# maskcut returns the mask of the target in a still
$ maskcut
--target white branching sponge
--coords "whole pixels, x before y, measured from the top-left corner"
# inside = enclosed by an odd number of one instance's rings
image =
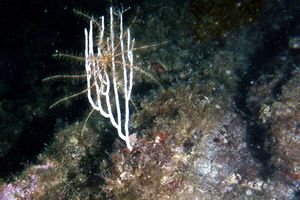
[[[118,11],[117,16],[118,22],[114,22],[114,16],[115,14],[113,8],[110,8],[110,13],[109,34],[105,35],[104,17],[100,17],[100,24],[94,20],[90,20],[90,26],[89,30],[85,29],[85,65],[87,81],[87,97],[94,110],[98,111],[103,116],[110,119],[110,121],[117,130],[119,137],[126,142],[127,147],[130,151],[134,148],[130,142],[129,124],[130,112],[129,105],[132,91],[134,74],[133,71],[133,53],[134,39],[131,39],[130,30],[123,30],[123,16],[124,10]],[[97,26],[99,33],[97,40],[97,43],[94,47],[93,28],[93,24],[94,22]]]

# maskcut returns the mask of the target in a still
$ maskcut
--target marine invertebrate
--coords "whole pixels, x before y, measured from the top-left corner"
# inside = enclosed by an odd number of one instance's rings
[[[93,108],[106,118],[109,118],[113,126],[117,129],[119,137],[126,142],[127,148],[131,151],[133,147],[130,142],[129,131],[129,119],[130,115],[129,102],[131,98],[133,83],[133,51],[134,41],[131,37],[129,27],[124,33],[123,26],[123,10],[118,12],[119,22],[119,29],[118,36],[115,26],[113,11],[113,8],[110,8],[110,34],[104,41],[104,17],[101,17],[101,21],[99,25],[100,32],[96,54],[94,53],[93,34],[93,20],[90,21],[90,30],[85,29],[85,64],[87,83],[87,95],[89,102]],[[124,93],[124,119],[122,119],[121,108],[121,104],[119,94]],[[118,76],[117,73],[120,67],[123,71],[123,76]],[[117,111],[114,113],[112,109],[113,103]],[[112,97],[114,97],[115,102],[113,102]],[[120,91],[120,87],[122,87],[122,91]],[[116,57],[122,57],[119,59]]]
[[[55,79],[76,78],[86,78],[87,84],[86,89],[82,91],[59,100],[50,106],[51,108],[62,102],[86,93],[89,102],[93,109],[88,116],[84,123],[83,130],[84,130],[88,119],[94,110],[98,111],[103,116],[109,119],[111,123],[117,130],[119,137],[126,142],[127,148],[131,151],[133,147],[130,142],[129,132],[130,104],[134,76],[133,67],[138,68],[133,65],[133,50],[145,48],[146,47],[141,47],[134,49],[134,39],[131,39],[130,29],[123,30],[123,13],[127,11],[123,9],[116,11],[111,7],[110,12],[109,31],[105,32],[104,16],[101,17],[99,22],[85,14],[79,11],[74,11],[78,14],[90,19],[90,25],[89,30],[85,29],[85,52],[84,57],[66,54],[55,54],[55,56],[80,61],[84,61],[85,65],[85,74],[79,75],[57,75],[48,77],[42,80],[47,81]],[[98,32],[97,39],[94,38],[93,33],[95,31],[93,25],[95,25]],[[153,78],[142,70],[140,68],[139,71]],[[114,18],[115,14],[118,19],[117,23]]]
[[[119,137],[126,142],[127,147],[131,152],[134,141],[130,141],[134,136],[130,137],[129,130],[129,125],[131,96],[133,85],[133,80],[135,72],[145,75],[157,84],[163,89],[159,82],[149,73],[134,64],[134,51],[140,50],[161,45],[167,42],[136,47],[134,47],[134,39],[131,38],[130,27],[124,29],[123,20],[123,14],[127,9],[114,10],[111,6],[110,10],[108,30],[105,27],[104,17],[102,16],[99,22],[93,18],[79,11],[73,11],[77,14],[90,20],[90,25],[89,30],[85,29],[85,52],[84,57],[80,56],[57,52],[54,56],[59,58],[76,61],[84,62],[85,68],[85,73],[77,75],[56,75],[45,78],[43,81],[47,81],[57,79],[86,79],[87,85],[83,91],[74,94],[61,99],[52,104],[50,108],[83,94],[87,94],[88,101],[92,107],[92,111],[88,115],[83,125],[82,134],[86,127],[87,122],[93,111],[97,111],[104,117],[109,119],[111,123],[117,130]],[[96,31],[96,37],[93,36]],[[131,22],[134,23],[135,19]]]

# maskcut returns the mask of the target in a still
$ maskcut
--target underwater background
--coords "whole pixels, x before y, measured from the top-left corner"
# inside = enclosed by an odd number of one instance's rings
[[[0,200],[23,199],[202,199],[299,199],[300,193],[300,39],[300,0],[211,0],[180,0],[122,1],[80,0],[66,1],[48,0],[1,0],[0,5],[0,71]],[[85,74],[84,63],[78,58],[84,55],[84,28],[89,27],[89,17],[96,19],[103,15],[108,22],[110,6],[117,10],[122,7],[130,9],[124,13],[124,25],[130,28],[136,47],[143,47],[134,52],[135,66],[141,70],[136,70],[132,98],[130,132],[137,137],[133,151],[129,152],[109,121],[96,112],[89,115],[91,108],[85,94],[68,98],[87,89],[85,79],[61,79],[45,81],[48,76],[70,74]],[[50,106],[63,98],[67,99],[52,107]]]

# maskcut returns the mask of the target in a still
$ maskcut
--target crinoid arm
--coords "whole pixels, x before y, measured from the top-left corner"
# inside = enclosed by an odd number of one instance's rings
[[[81,131],[81,137],[83,135],[85,130],[86,130],[87,124],[88,121],[91,116],[95,110],[96,109],[92,108],[85,120],[84,123],[84,124]]]
[[[74,53],[57,52],[52,55],[52,56],[57,59],[64,61],[67,61],[71,63],[79,64],[83,64],[85,60],[83,56],[79,55],[77,55]]]
[[[83,75],[55,75],[47,77],[41,80],[44,81],[49,81],[59,79],[84,79],[86,78],[86,74],[81,74]]]
[[[168,42],[169,41],[165,41],[157,44],[144,45],[139,47],[134,48],[133,51],[141,50],[149,48],[152,48],[167,44]]]
[[[69,100],[73,98],[77,97],[87,92],[89,90],[87,89],[86,89],[82,91],[69,96],[63,98],[55,102],[55,103],[50,106],[49,105],[49,109],[51,109],[59,104]]]
[[[92,21],[92,23],[96,25],[99,30],[101,26],[99,22],[92,17],[90,16],[92,15],[90,15],[85,12],[81,10],[75,9],[73,9],[73,11],[75,14],[88,20],[88,21]]]

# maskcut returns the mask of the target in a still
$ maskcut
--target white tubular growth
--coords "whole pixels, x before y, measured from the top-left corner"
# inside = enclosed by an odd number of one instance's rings
[[[123,11],[118,13],[119,23],[119,27],[118,31],[115,27],[113,12],[113,8],[110,8],[110,24],[109,35],[104,41],[104,17],[101,17],[99,31],[100,32],[97,44],[97,53],[94,55],[93,32],[93,22],[91,19],[89,31],[85,28],[85,65],[87,81],[87,95],[89,102],[94,109],[100,112],[100,114],[106,118],[109,118],[113,126],[117,129],[119,137],[126,142],[127,147],[131,152],[134,146],[130,143],[129,124],[130,113],[129,104],[131,97],[133,82],[133,50],[134,39],[131,39],[130,31],[128,28],[124,34],[123,29]],[[124,103],[124,114],[122,116],[120,102]],[[119,95],[124,95],[124,102],[119,97]],[[114,107],[116,111],[112,112],[112,107]],[[112,103],[111,98],[115,100]],[[123,73],[123,77],[119,75]]]

